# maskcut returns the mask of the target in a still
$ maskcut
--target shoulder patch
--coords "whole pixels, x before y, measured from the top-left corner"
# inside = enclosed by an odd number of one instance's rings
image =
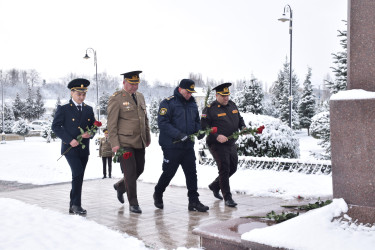
[[[170,100],[174,98],[174,95],[171,96],[167,98],[164,99],[169,100]]]
[[[122,92],[120,91],[116,91],[115,94],[114,92],[112,96],[115,96],[119,94],[120,93]]]
[[[160,115],[165,115],[167,113],[167,109],[165,108],[161,108],[159,112]]]

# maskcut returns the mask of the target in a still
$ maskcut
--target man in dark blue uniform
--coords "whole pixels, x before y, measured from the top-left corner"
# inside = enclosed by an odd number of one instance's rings
[[[62,140],[61,154],[65,154],[66,159],[70,166],[72,174],[72,187],[70,193],[70,198],[69,213],[84,215],[88,212],[81,207],[81,197],[84,174],[90,153],[89,148],[89,144],[91,137],[89,133],[85,132],[82,136],[82,142],[84,149],[77,140],[77,136],[81,134],[80,129],[86,130],[87,127],[91,128],[95,121],[95,119],[92,107],[87,105],[83,102],[86,96],[87,88],[90,84],[89,80],[78,78],[69,82],[68,87],[71,91],[71,98],[67,104],[59,106],[57,108],[52,125],[52,131]]]
[[[185,175],[189,201],[188,207],[189,211],[195,211],[206,212],[209,208],[201,203],[198,197],[197,186],[196,159],[194,149],[194,142],[190,140],[188,135],[198,132],[201,129],[198,108],[192,93],[195,93],[194,87],[195,87],[194,81],[187,79],[183,79],[174,91],[174,95],[163,100],[160,104],[158,118],[158,125],[160,130],[159,143],[162,148],[164,158],[162,168],[163,172],[159,179],[153,196],[154,200],[154,205],[158,208],[163,209],[163,194],[166,188],[174,176],[180,164],[181,165]]]
[[[221,200],[224,198],[219,194],[220,189],[225,199],[225,206],[234,207],[238,204],[232,199],[232,195],[230,191],[229,178],[231,176],[236,172],[238,162],[237,147],[235,143],[236,139],[228,139],[229,136],[240,129],[245,129],[246,127],[243,119],[239,112],[237,107],[233,101],[229,100],[230,93],[229,88],[232,84],[230,83],[224,83],[212,89],[216,91],[216,100],[209,105],[203,110],[201,122],[202,129],[206,129],[212,127],[217,127],[217,133],[208,135],[206,141],[210,151],[217,164],[219,172],[219,176],[209,185],[209,189],[212,190],[215,197]]]

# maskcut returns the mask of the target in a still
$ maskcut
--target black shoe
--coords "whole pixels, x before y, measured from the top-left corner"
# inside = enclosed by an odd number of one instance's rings
[[[102,179],[105,179],[107,177],[105,176],[104,175]]]
[[[237,205],[237,203],[231,198],[229,198],[229,199],[225,201],[225,205],[231,207],[236,207]]]
[[[80,206],[72,205],[69,209],[69,213],[72,214],[84,215],[87,214],[87,211]]]
[[[189,202],[188,209],[190,211],[194,211],[205,212],[210,209],[209,208],[209,207],[204,205],[199,201],[194,201],[196,202]]]
[[[214,197],[220,200],[223,200],[223,198],[220,193],[220,190],[213,190],[210,185],[208,186],[209,188],[213,193]]]
[[[129,208],[130,212],[137,213],[142,213],[142,211],[139,206],[140,205],[135,205],[133,206],[129,206]]]
[[[154,192],[153,196],[155,208],[156,207],[160,209],[163,209],[163,201],[162,197],[157,196]]]
[[[123,195],[117,188],[115,184],[114,184],[113,188],[114,186],[114,188],[117,192],[117,197],[120,202],[120,203],[124,204],[124,199]]]
[[[110,174],[109,177],[110,178],[112,178]]]

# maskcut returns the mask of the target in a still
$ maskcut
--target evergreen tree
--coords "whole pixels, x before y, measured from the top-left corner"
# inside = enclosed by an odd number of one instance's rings
[[[158,127],[158,119],[159,105],[161,101],[162,100],[159,100],[153,99],[150,106],[149,110],[150,118],[150,128],[151,132],[156,134],[157,135],[160,131]]]
[[[342,90],[345,90],[347,86],[347,30],[340,31],[339,29],[338,33],[339,31],[338,37],[341,38],[340,41],[341,46],[343,47],[343,51],[338,52],[332,54],[333,56],[335,67],[331,67],[335,76],[335,80],[331,81],[325,80],[326,84],[326,85],[330,90],[331,94],[334,94]]]
[[[62,104],[61,103],[60,97],[57,97],[57,99],[54,109],[53,108],[51,116],[54,117],[55,115],[56,109],[57,111],[57,106]]]
[[[12,133],[12,126],[14,125],[15,119],[12,109],[6,104],[4,106],[4,133]],[[1,132],[3,132],[2,129]]]
[[[39,86],[37,89],[36,96],[35,105],[34,114],[34,118],[40,119],[40,117],[42,117],[46,111],[46,109],[44,107],[44,103],[42,99],[42,95],[41,94]]]
[[[208,86],[206,93],[205,99],[205,103],[204,105],[205,107],[210,104],[216,99],[215,96],[215,92],[213,91],[212,90],[210,86]]]
[[[12,107],[15,119],[15,120],[19,120],[19,119],[24,117],[25,111],[25,104],[20,98],[18,92],[16,95],[15,101],[14,99],[13,107]]]
[[[103,92],[102,96],[100,96],[99,100],[100,114],[103,115],[107,116],[107,109],[109,98],[109,93],[107,92]]]
[[[262,87],[260,83],[257,79],[253,78],[250,82],[245,82],[245,85],[243,91],[237,96],[241,98],[237,101],[237,104],[239,111],[246,113],[262,114],[263,112],[263,108],[262,103],[264,95],[263,92]]]
[[[271,102],[277,111],[278,116],[284,123],[289,124],[289,101],[290,95],[289,91],[290,85],[290,65],[287,61],[283,65],[283,70],[280,70],[277,81],[274,84],[271,89]],[[292,70],[292,127],[297,130],[299,127],[298,104],[300,99],[300,94],[298,88],[299,85],[297,77]]]
[[[35,111],[35,104],[33,92],[31,87],[29,85],[28,90],[28,95],[26,99],[25,105],[25,109],[24,116],[23,118],[27,119],[30,121],[34,119],[36,117],[35,114],[34,109]]]
[[[315,111],[316,99],[315,95],[313,92],[311,80],[311,68],[308,68],[308,72],[306,76],[306,78],[304,82],[304,87],[300,103],[299,110],[300,124],[302,128],[307,128],[308,134],[309,136],[309,129],[311,122],[311,118],[315,115]]]

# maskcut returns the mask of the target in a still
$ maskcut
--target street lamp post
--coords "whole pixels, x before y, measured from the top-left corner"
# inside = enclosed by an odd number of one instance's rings
[[[289,21],[289,25],[290,43],[290,77],[289,96],[288,100],[289,104],[289,127],[292,128],[292,102],[293,98],[292,91],[292,30],[293,32],[292,25],[292,17],[293,13],[291,8],[289,4],[284,7],[284,11],[282,17],[277,20],[284,22]],[[290,17],[288,18],[286,17],[286,13],[288,12],[290,13]]]
[[[4,107],[4,82],[2,79],[1,83],[2,81],[2,137],[1,144],[5,144],[6,143],[5,138],[5,134],[4,129],[5,131],[4,115],[5,110]]]
[[[88,48],[87,50],[86,48],[86,53],[84,57],[82,58],[87,59],[89,59],[88,52],[92,52],[94,55],[94,65],[96,70],[95,74],[96,82],[96,87],[97,101],[96,105],[97,110],[97,114],[98,122],[100,119],[100,114],[99,97],[98,79],[97,76],[97,58],[96,51],[92,48]]]

